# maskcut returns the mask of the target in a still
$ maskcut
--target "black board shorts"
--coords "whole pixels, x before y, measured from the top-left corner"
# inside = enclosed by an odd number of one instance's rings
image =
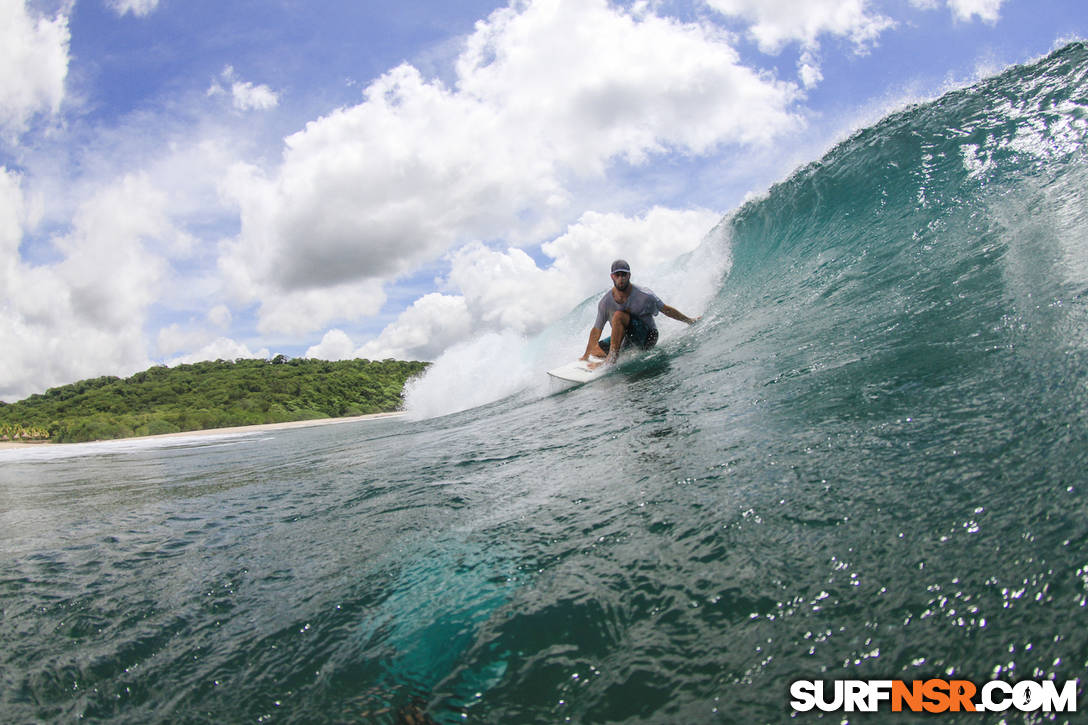
[[[656,345],[659,335],[657,328],[648,326],[638,318],[632,316],[625,333],[621,349],[634,345],[643,350],[648,350]],[[610,349],[610,337],[600,340],[598,344],[607,355]]]

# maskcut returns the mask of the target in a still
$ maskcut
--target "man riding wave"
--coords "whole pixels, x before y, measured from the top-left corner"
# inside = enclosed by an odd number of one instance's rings
[[[632,345],[644,350],[650,349],[657,343],[659,335],[654,318],[659,312],[670,318],[693,325],[699,318],[691,318],[665,303],[649,289],[637,287],[630,282],[631,268],[625,260],[619,259],[611,264],[612,289],[606,292],[598,304],[597,316],[589,337],[588,344],[581,360],[588,360],[591,355],[605,358],[604,364],[614,364],[622,348]],[[611,337],[601,340],[606,320],[611,325]],[[601,364],[590,362],[591,369]]]

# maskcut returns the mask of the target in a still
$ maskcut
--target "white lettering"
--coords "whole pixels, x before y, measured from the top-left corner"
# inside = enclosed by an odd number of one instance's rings
[[[1008,709],[1012,704],[1011,697],[1013,689],[1008,683],[1001,681],[992,681],[987,683],[982,688],[981,693],[982,703],[978,706],[978,710],[1002,712]],[[994,695],[995,691],[1003,696],[998,698]]]
[[[825,712],[832,712],[838,710],[843,707],[845,698],[844,694],[843,681],[836,680],[833,687],[834,697],[831,701],[826,701],[824,690],[826,683],[822,681],[817,681],[817,705],[819,709]]]
[[[843,681],[845,686],[844,693],[845,710],[848,712],[861,711],[870,711],[867,705],[867,696],[868,688],[866,682],[857,680]]]
[[[791,684],[790,692],[792,699],[790,703],[792,708],[797,711],[804,712],[808,712],[816,706],[816,687],[813,682],[804,680],[797,680]]]
[[[1013,700],[1013,704],[1018,710],[1030,712],[1039,709],[1042,703],[1042,688],[1037,682],[1026,680],[1014,685],[1012,694]]]
[[[1076,697],[1076,680],[1069,680],[1065,682],[1060,693],[1057,689],[1056,682],[1051,680],[1043,680],[1042,685],[1046,701],[1043,708],[1049,712],[1053,711],[1062,712],[1075,712],[1077,708]]]
[[[869,682],[870,687],[868,703],[869,707],[868,711],[873,712],[879,711],[881,701],[890,701],[893,684],[892,680],[874,680]]]

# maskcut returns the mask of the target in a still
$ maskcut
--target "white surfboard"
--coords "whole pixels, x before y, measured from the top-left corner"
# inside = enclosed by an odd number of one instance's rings
[[[604,359],[592,356],[587,360],[577,360],[547,371],[548,375],[554,378],[576,383],[586,383],[604,374],[608,366],[602,364]],[[595,368],[590,369],[590,363],[598,364]]]

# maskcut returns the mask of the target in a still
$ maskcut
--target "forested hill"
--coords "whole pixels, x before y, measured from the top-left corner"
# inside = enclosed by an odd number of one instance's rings
[[[206,362],[169,367],[157,366],[127,378],[101,377],[55,388],[13,404],[0,403],[0,439],[26,436],[65,443],[237,426],[359,415],[393,411],[401,407],[404,382],[425,370],[427,363],[386,360],[381,362],[362,360],[335,362],[286,358],[279,356],[273,360],[247,360]]]

